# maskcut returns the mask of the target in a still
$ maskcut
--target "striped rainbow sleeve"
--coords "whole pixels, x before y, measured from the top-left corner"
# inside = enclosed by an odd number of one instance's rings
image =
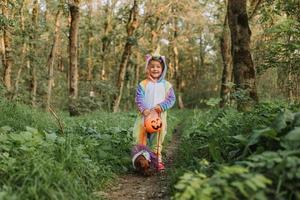
[[[174,91],[175,90],[171,87],[169,90],[167,95],[165,99],[162,103],[159,104],[163,110],[164,111],[165,111],[171,108],[175,103],[176,99]]]
[[[142,84],[138,84],[137,90],[136,91],[135,102],[137,106],[139,111],[142,113],[144,113],[142,112],[146,109],[145,100],[144,102],[145,98],[145,92],[141,85]]]

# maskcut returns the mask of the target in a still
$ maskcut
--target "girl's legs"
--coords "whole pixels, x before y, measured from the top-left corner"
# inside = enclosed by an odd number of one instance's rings
[[[161,152],[162,152],[163,143],[165,136],[167,132],[166,115],[166,113],[161,113],[162,123],[162,127],[160,133],[156,133],[148,134],[148,145],[155,154],[157,154],[160,163],[161,161],[162,163],[162,156]]]
[[[160,133],[156,133],[148,134],[145,131],[144,125],[143,123],[143,119],[140,115],[137,119],[134,126],[133,133],[135,144],[138,144],[148,146],[152,151],[154,153],[157,155],[159,164],[158,167],[159,171],[164,169],[164,165],[162,163],[162,153],[161,155],[163,141],[167,132],[166,113],[161,113],[162,123],[162,127]]]
[[[146,147],[147,143],[147,132],[146,134],[145,129],[143,123],[143,118],[141,116],[137,116],[139,117],[137,118],[133,129],[133,135],[135,143],[136,144],[145,145]]]

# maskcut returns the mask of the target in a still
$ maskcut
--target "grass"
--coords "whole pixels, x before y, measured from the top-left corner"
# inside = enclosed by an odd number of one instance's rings
[[[132,128],[137,114],[133,112],[114,113],[96,112],[82,116],[71,118],[63,113],[58,113],[64,126],[64,135],[62,135],[54,118],[50,114],[40,110],[30,108],[26,106],[4,101],[0,101],[0,108],[1,112],[0,123],[0,199],[80,199],[93,199],[101,197],[94,195],[99,191],[109,182],[113,180],[119,173],[126,173],[131,167],[130,150],[132,146]],[[179,121],[177,116],[178,112],[174,110],[174,113],[170,112],[168,118],[169,122],[168,126],[169,130],[168,137],[169,139],[173,129]]]

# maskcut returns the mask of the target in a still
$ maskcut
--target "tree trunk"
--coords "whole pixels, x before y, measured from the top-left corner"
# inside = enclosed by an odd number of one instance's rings
[[[155,20],[155,23],[151,30],[151,35],[150,39],[151,47],[151,52],[154,53],[159,47],[159,39],[161,32],[161,30],[163,26],[163,22],[161,22],[161,19],[157,16]]]
[[[246,8],[246,0],[228,0],[228,18],[229,26],[231,33],[231,42],[232,46],[231,51],[232,53],[233,63],[234,81],[236,85],[236,92],[242,92],[238,95],[237,104],[237,109],[240,111],[245,111],[249,110],[258,102],[258,98],[256,89],[255,70],[252,59],[250,51],[250,41],[251,31],[249,27],[248,20]]]
[[[294,99],[293,88],[293,80],[292,71],[289,65],[288,73],[287,82],[288,98],[290,103],[294,103]]]
[[[25,39],[23,38],[22,50],[21,59],[21,65],[19,69],[18,70],[15,82],[14,89],[14,93],[12,98],[13,100],[17,98],[18,96],[19,88],[19,84],[21,76],[21,74],[25,66],[26,66],[25,61],[27,50],[27,45]],[[20,12],[21,22],[21,29],[24,33],[25,29],[25,25],[24,12],[25,2],[23,2],[21,6]]]
[[[205,51],[206,45],[205,47],[203,35],[201,32],[199,39],[199,68],[198,66],[199,71],[198,73],[200,79],[200,77],[204,77],[206,72],[205,65],[204,66],[205,60]]]
[[[47,94],[46,107],[46,111],[49,111],[51,100],[52,89],[54,81],[54,64],[56,56],[56,53],[60,36],[59,32],[60,28],[60,23],[61,11],[59,10],[56,15],[55,20],[55,25],[54,38],[50,54],[48,58],[47,64],[48,72],[48,85]]]
[[[36,64],[37,55],[36,52],[36,44],[35,44],[38,38],[38,32],[37,34],[38,26],[38,16],[39,0],[35,0],[33,4],[32,15],[32,20],[33,26],[35,31],[31,34],[31,38],[30,53],[33,55],[30,60],[30,78],[31,76],[30,85],[30,89],[31,103],[33,107],[36,107],[36,103],[37,85]]]
[[[74,0],[69,2],[69,8],[71,16],[70,28],[69,33],[69,112],[71,116],[78,115],[78,112],[75,105],[75,101],[77,100],[78,94],[78,65],[77,61],[78,57],[78,51],[77,47],[78,39],[78,32],[80,16],[79,7],[79,0]]]
[[[228,26],[228,15],[226,15],[223,27],[223,31],[222,35],[220,39],[220,46],[223,64],[222,80],[221,85],[220,96],[221,100],[220,103],[220,107],[223,108],[229,102],[230,98],[230,89],[231,89],[228,84],[231,82],[232,76],[232,62],[231,51],[230,34]]]
[[[184,107],[184,105],[182,95],[183,90],[182,92],[183,87],[182,78],[180,72],[179,62],[179,58],[178,54],[179,54],[177,46],[178,27],[177,24],[177,18],[175,17],[173,21],[174,29],[174,37],[172,42],[173,44],[173,57],[174,61],[173,62],[174,64],[176,85],[178,102],[178,107],[181,109],[185,108]]]
[[[119,111],[120,102],[122,97],[125,78],[127,65],[130,58],[132,46],[133,46],[132,39],[134,32],[138,26],[138,19],[137,21],[138,9],[137,0],[134,0],[133,6],[130,12],[130,16],[129,20],[127,24],[127,39],[122,56],[121,61],[119,68],[118,78],[117,85],[118,92],[114,100],[113,109],[114,113],[115,112]]]
[[[2,43],[3,52],[2,59],[4,68],[3,81],[4,85],[9,93],[10,92],[12,91],[11,77],[13,61],[12,57],[11,40],[12,37],[9,29],[9,25],[7,25],[3,30],[3,39]],[[2,12],[3,16],[7,19],[10,19],[11,17],[10,11],[8,3],[8,0],[3,0],[2,7]]]
[[[5,50],[4,37],[2,33],[1,32],[0,39],[0,49],[1,57],[2,65],[4,68],[5,64]],[[1,79],[1,82],[3,82],[3,76]]]
[[[139,82],[140,76],[140,64],[142,59],[141,58],[140,52],[138,50],[136,54],[137,60],[137,62],[135,66],[136,67],[135,70],[135,75],[134,86],[137,87]]]
[[[93,10],[92,1],[90,0],[88,2],[88,32],[87,36],[88,36],[87,40],[88,44],[88,59],[87,57],[88,74],[87,79],[90,83],[91,84],[93,77],[93,63],[92,46],[93,35],[92,30],[93,30],[92,23],[92,14]]]
[[[105,80],[109,77],[106,67],[107,69],[106,62],[106,56],[109,45],[111,40],[109,36],[112,30],[112,11],[114,8],[117,2],[117,0],[113,0],[112,2],[108,1],[106,6],[105,9],[106,18],[104,24],[104,35],[102,38],[102,46],[101,51],[102,49],[101,56],[101,63],[100,76],[100,80]]]

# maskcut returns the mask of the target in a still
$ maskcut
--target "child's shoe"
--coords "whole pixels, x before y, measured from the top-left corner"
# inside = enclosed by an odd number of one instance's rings
[[[166,168],[165,167],[163,162],[159,162],[158,165],[157,169],[159,170],[157,171],[162,171]]]

